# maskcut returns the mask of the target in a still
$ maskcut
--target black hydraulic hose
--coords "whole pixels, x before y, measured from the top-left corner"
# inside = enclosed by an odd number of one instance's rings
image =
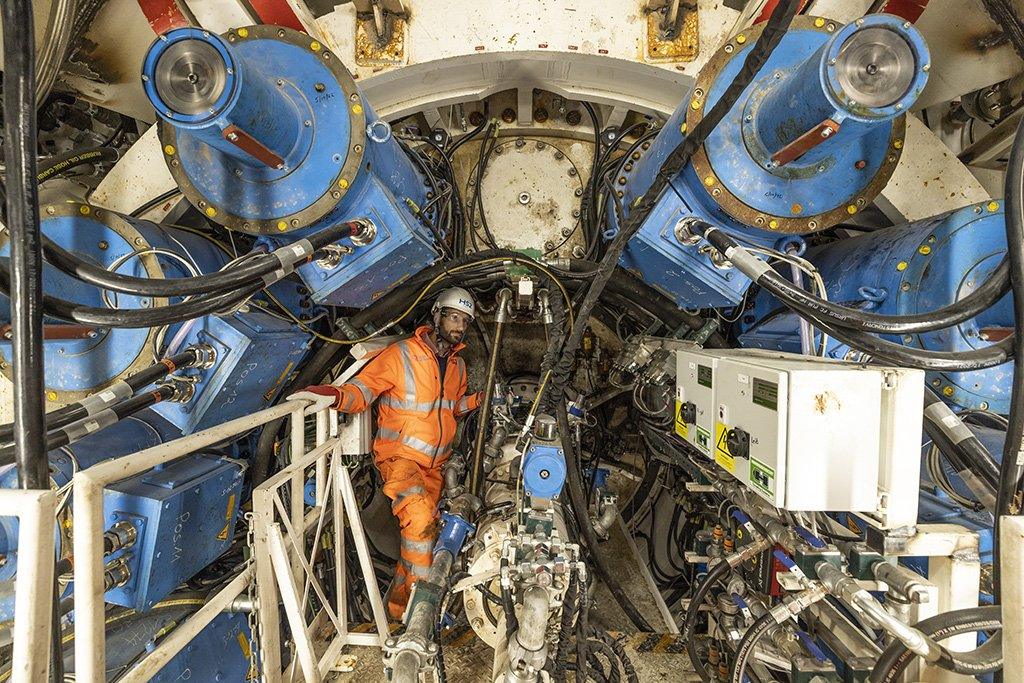
[[[914,628],[937,641],[961,634],[1002,629],[1001,608],[998,604],[958,610],[939,614],[915,624]],[[882,652],[868,680],[872,683],[893,683],[901,679],[902,674],[918,655],[911,651],[899,640],[895,640]],[[999,671],[1002,667],[1002,656],[1000,644],[988,645],[996,639],[991,639],[971,653],[950,653],[959,663],[960,667],[967,666],[972,670],[961,672],[973,676]]]
[[[80,258],[44,236],[43,241],[44,255],[47,261],[65,273],[80,280],[112,291],[141,296],[166,297],[179,297],[213,293],[224,293],[246,285],[276,271],[288,272],[296,264],[290,246],[271,253],[257,256],[250,261],[219,272],[180,278],[146,278],[117,273]],[[343,223],[318,232],[307,239],[312,249],[301,249],[309,252],[301,261],[310,260],[313,252],[346,237],[360,234],[364,228],[358,223]]]
[[[745,58],[742,68],[724,92],[692,131],[666,158],[651,185],[631,212],[607,250],[578,311],[575,323],[561,350],[561,356],[548,389],[558,401],[566,386],[592,310],[597,303],[627,243],[640,228],[651,212],[670,181],[683,169],[711,132],[729,112],[766,62],[787,31],[800,5],[799,0],[781,0],[773,11],[757,41]]]
[[[35,59],[32,3],[27,0],[6,0],[2,3],[4,75],[3,99],[6,178],[7,183],[6,214],[11,247],[10,262],[15,271],[7,289],[12,303],[14,394],[14,443],[17,454],[19,486],[26,489],[49,489],[48,463],[43,443],[45,433],[42,267],[39,244],[40,236],[38,208],[35,108]]]
[[[140,217],[160,204],[180,194],[181,190],[175,187],[146,202],[129,213],[130,217]]]
[[[719,579],[728,574],[732,567],[722,558],[706,575],[704,580],[696,589],[686,609],[681,634],[686,643],[687,651],[696,672],[701,678],[704,683],[711,681],[712,677],[700,657],[696,645],[696,624],[700,609],[707,595]]]
[[[49,465],[44,442],[46,435],[44,387],[43,304],[43,270],[40,246],[40,229],[37,173],[36,66],[34,38],[33,3],[28,0],[5,0],[2,4],[4,149],[6,173],[5,221],[10,241],[10,264],[14,271],[7,290],[11,303],[13,342],[13,460],[17,461],[18,485],[24,489],[49,489]],[[61,644],[58,582],[55,574],[52,583],[51,634],[49,652],[49,681],[60,682],[65,678]]]
[[[732,663],[730,679],[731,683],[743,683],[745,676],[745,669],[754,649],[765,635],[778,625],[771,611],[767,611],[756,620],[746,632],[737,647],[735,656]]]
[[[883,340],[870,334],[838,326],[822,318],[820,311],[799,301],[779,296],[782,302],[824,331],[843,342],[878,359],[902,366],[930,371],[970,371],[984,369],[1005,363],[1012,358],[1016,344],[1015,335],[1011,335],[990,346],[959,352],[920,350]],[[722,230],[701,222],[695,222],[690,227],[695,233],[701,235],[716,249],[739,266],[742,272],[758,270],[762,275],[754,274],[760,284],[770,282],[771,278],[765,271],[773,273],[768,266],[742,248],[737,242]]]
[[[1010,291],[1009,262],[1005,257],[993,272],[975,291],[958,301],[933,311],[909,315],[883,315],[826,301],[798,287],[772,270],[757,278],[755,282],[792,307],[798,306],[826,321],[846,329],[882,334],[898,335],[919,333],[952,327],[975,317],[995,304]]]
[[[116,161],[119,157],[117,150],[111,147],[101,146],[74,151],[40,160],[37,176],[37,182],[41,183],[55,176],[82,165]]]
[[[578,522],[581,534],[590,550],[597,574],[604,582],[614,598],[630,620],[642,632],[652,632],[651,626],[630,600],[617,576],[612,573],[600,548],[598,539],[589,518],[585,497],[582,487],[582,474],[579,468],[576,445],[573,440],[573,432],[569,424],[565,401],[560,401],[556,406],[557,419],[562,441],[566,464],[566,487],[571,508]],[[585,590],[580,593],[586,601]]]
[[[200,359],[200,354],[197,349],[191,347],[180,353],[164,359],[126,378],[124,383],[132,394],[173,372],[179,369],[184,369],[194,367]],[[87,416],[90,410],[83,404],[84,399],[50,412],[46,416],[46,426],[48,432]],[[0,425],[0,441],[10,438],[14,427],[13,423]]]
[[[812,315],[799,313],[804,317],[833,337],[854,348],[870,355],[878,360],[901,366],[928,371],[957,372],[969,372],[997,366],[1007,362],[1013,357],[1015,343],[1014,334],[990,346],[963,352],[954,352],[919,350],[883,340],[870,334],[834,327]]]
[[[176,323],[229,309],[245,301],[263,288],[264,284],[261,280],[258,284],[239,290],[221,294],[200,296],[181,303],[146,309],[114,309],[86,306],[52,296],[43,296],[43,308],[47,314],[62,320],[99,327],[132,328],[153,327]],[[6,294],[10,292],[11,272],[6,266],[0,264],[0,291]]]
[[[280,395],[285,398],[292,393],[317,382],[350,351],[349,346],[326,343],[320,346],[298,372],[293,379]],[[277,435],[287,418],[280,418],[265,424],[257,441],[250,471],[251,485],[255,487],[264,482],[267,478],[274,451]]]
[[[924,415],[925,419],[924,427],[932,439],[949,458],[950,454],[939,442],[944,441],[955,454],[952,459],[959,461],[985,484],[991,493],[995,493],[999,480],[999,466],[983,444],[963,422],[930,388],[926,386],[924,399],[925,405]],[[936,439],[936,432],[945,438]]]
[[[660,474],[662,466],[662,461],[655,459],[647,459],[646,464],[645,473],[643,478],[624,509],[621,516],[628,527],[639,510],[641,505],[648,499]]]
[[[447,151],[447,155],[449,158],[453,158],[455,152],[461,147],[481,133],[487,126],[489,122],[488,122],[485,112],[483,121],[476,127],[455,141]]]
[[[1011,266],[1011,280],[1014,303],[1014,327],[1016,331],[1013,349],[1017,359],[1014,364],[1009,418],[1001,464],[995,511],[993,577],[995,601],[1000,601],[1000,520],[1002,515],[1019,515],[1024,504],[1022,486],[1024,482],[1024,118],[1017,128],[1011,150],[1005,178],[1005,218],[1008,253]]]
[[[132,397],[118,403],[95,416],[86,419],[96,419],[101,429],[138,412],[143,409],[169,399],[175,395],[175,389],[169,385],[164,385],[151,392]],[[66,446],[91,433],[96,428],[88,429],[78,429],[78,423],[73,423],[47,432],[44,449],[48,451]],[[0,447],[0,466],[6,465],[14,461],[14,449],[12,445],[8,444]]]

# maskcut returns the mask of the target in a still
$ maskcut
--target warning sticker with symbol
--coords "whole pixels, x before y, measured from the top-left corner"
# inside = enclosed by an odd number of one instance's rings
[[[687,424],[683,419],[681,414],[682,408],[682,404],[679,400],[675,400],[675,432],[684,439],[689,439],[689,428]]]
[[[728,446],[727,442],[729,427],[723,423],[715,421],[715,450],[714,457],[716,462],[722,467],[731,473],[735,473],[735,459]]]

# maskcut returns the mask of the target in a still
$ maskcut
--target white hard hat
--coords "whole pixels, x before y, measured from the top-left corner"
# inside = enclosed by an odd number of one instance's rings
[[[471,294],[465,289],[458,287],[452,287],[440,293],[435,302],[431,312],[435,314],[443,308],[448,308],[463,312],[472,318],[475,318],[475,304]]]

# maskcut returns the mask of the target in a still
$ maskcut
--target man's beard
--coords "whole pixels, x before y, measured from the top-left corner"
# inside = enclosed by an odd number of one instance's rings
[[[461,340],[461,333],[456,339],[455,332],[443,330],[442,328],[439,332],[439,335],[442,340],[451,345],[457,345]]]

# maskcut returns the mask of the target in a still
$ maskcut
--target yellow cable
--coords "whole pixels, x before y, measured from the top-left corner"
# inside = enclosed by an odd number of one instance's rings
[[[286,315],[290,318],[302,329],[312,334],[317,338],[325,342],[344,345],[352,345],[371,340],[399,322],[412,312],[433,286],[453,273],[471,269],[483,264],[509,261],[511,257],[493,257],[472,263],[452,268],[435,277],[422,289],[414,300],[401,314],[373,333],[355,340],[339,339],[321,334],[306,325],[299,319],[272,294],[267,289],[263,290],[266,295],[279,306]],[[529,267],[538,269],[548,275],[559,288],[565,301],[570,327],[574,321],[571,305],[571,301],[568,292],[552,271],[532,259],[524,258],[521,262],[518,258],[513,263],[522,263]]]

